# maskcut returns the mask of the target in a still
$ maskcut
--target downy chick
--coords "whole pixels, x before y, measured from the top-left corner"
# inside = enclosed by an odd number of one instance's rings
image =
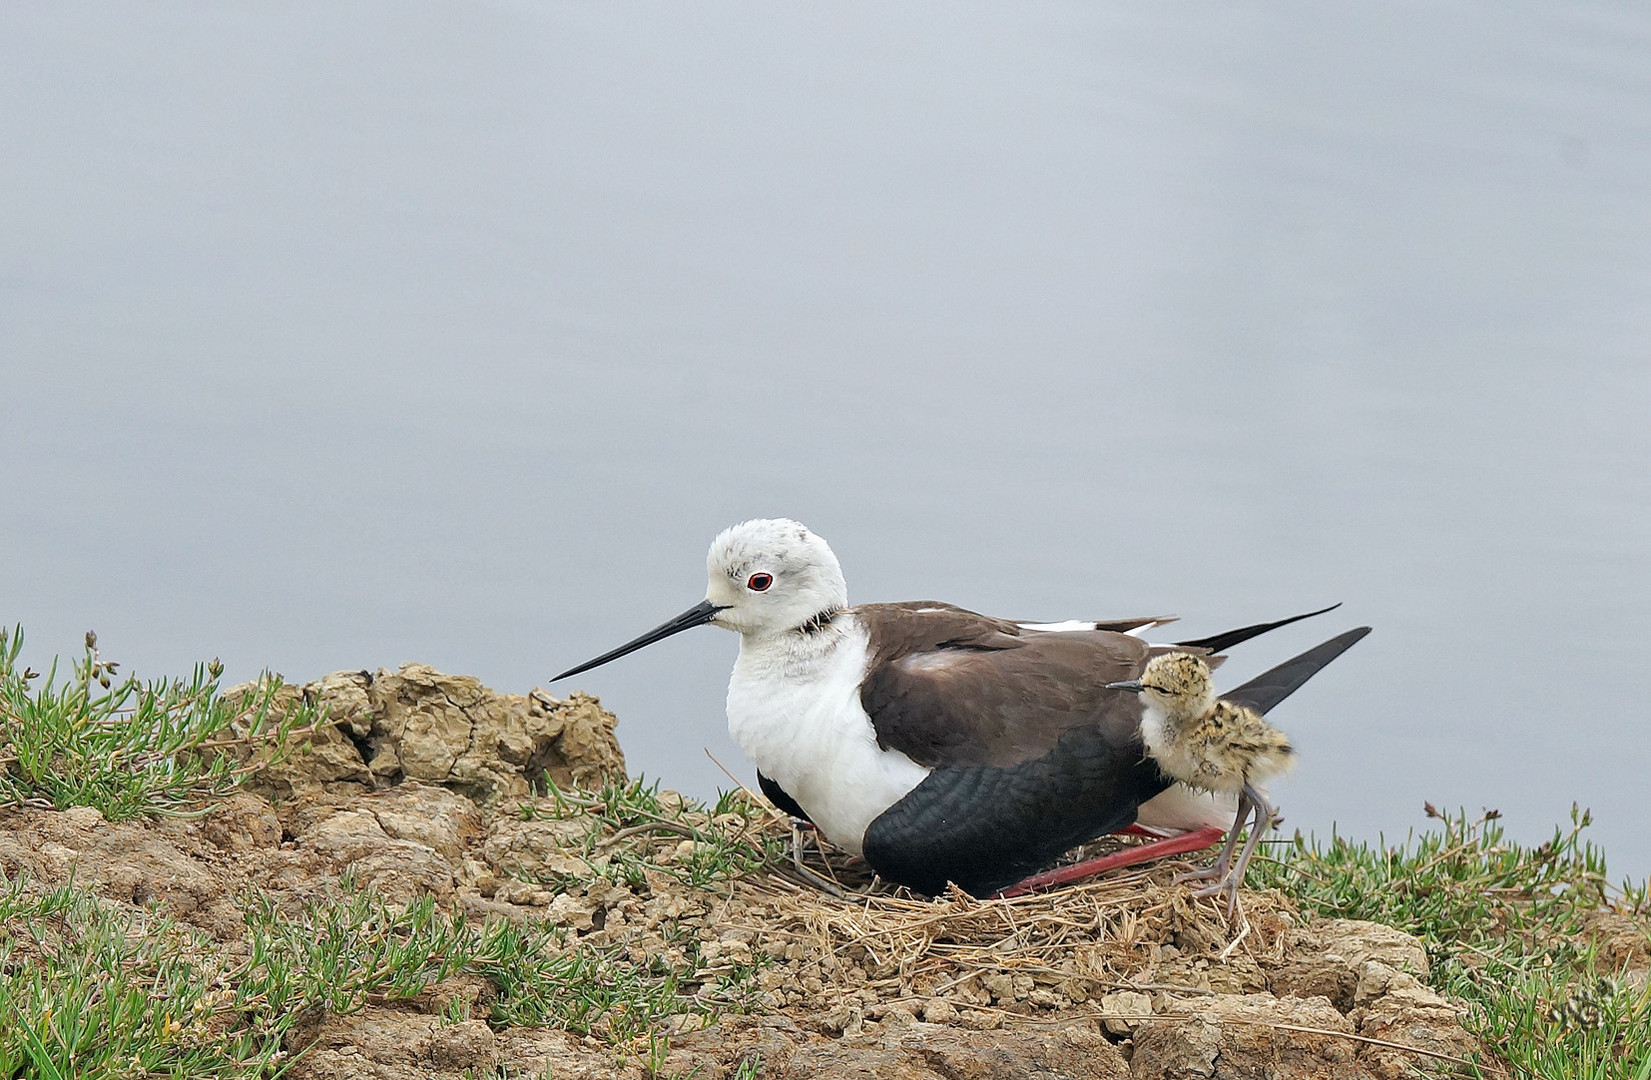
[[[1186,653],[1166,653],[1150,659],[1139,680],[1109,684],[1113,688],[1140,693],[1143,700],[1142,733],[1147,751],[1167,776],[1199,789],[1238,795],[1238,811],[1221,855],[1210,867],[1180,876],[1177,881],[1213,879],[1213,883],[1195,893],[1199,896],[1227,895],[1229,917],[1236,909],[1236,893],[1259,838],[1272,824],[1276,809],[1260,788],[1261,783],[1292,768],[1295,754],[1287,737],[1254,709],[1216,697],[1209,667],[1202,658]],[[1231,859],[1239,833],[1253,810],[1253,821],[1248,839],[1235,864]]]

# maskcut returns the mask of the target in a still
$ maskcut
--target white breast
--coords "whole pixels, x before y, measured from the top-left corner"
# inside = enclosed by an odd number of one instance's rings
[[[844,613],[818,634],[789,634],[743,639],[728,690],[727,708],[730,734],[759,770],[792,796],[829,840],[847,850],[860,854],[865,830],[874,819],[923,780],[929,771],[902,753],[878,748],[872,723],[860,703],[860,686],[867,660],[868,635],[851,613]]]
[[[1174,738],[1169,729],[1169,720],[1149,698],[1143,701],[1141,732],[1147,752],[1158,764],[1165,774],[1185,783],[1195,783],[1203,776],[1202,761],[1194,752],[1190,740]]]
[[[1148,753],[1161,763],[1165,761],[1165,754],[1171,742],[1167,728],[1167,719],[1162,712],[1146,695],[1142,695],[1141,735]]]
[[[1211,825],[1226,826],[1236,812],[1236,791],[1195,789],[1184,782],[1200,776],[1200,761],[1188,748],[1171,738],[1166,717],[1150,700],[1144,700],[1141,724],[1142,737],[1147,751],[1158,763],[1165,774],[1180,781],[1139,807],[1137,823],[1149,828],[1161,830],[1189,830]]]

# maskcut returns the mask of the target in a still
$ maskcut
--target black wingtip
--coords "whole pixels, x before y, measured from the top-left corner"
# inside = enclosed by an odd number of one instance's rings
[[[1272,668],[1232,691],[1221,695],[1225,699],[1253,708],[1264,714],[1293,693],[1314,675],[1371,632],[1371,627],[1363,626],[1347,631],[1312,648],[1303,653]]]
[[[1218,653],[1269,631],[1312,617],[1330,612],[1342,606],[1340,602],[1322,609],[1297,615],[1276,621],[1252,625],[1199,639],[1177,642],[1179,646],[1207,649],[1211,653]]]

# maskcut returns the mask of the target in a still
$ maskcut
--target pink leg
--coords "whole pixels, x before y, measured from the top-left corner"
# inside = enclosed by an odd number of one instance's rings
[[[1115,853],[1031,876],[995,894],[1004,898],[1017,896],[1094,876],[1107,871],[1177,854],[1205,849],[1220,841],[1226,830],[1212,826],[1154,842],[1129,848]],[[1133,825],[1120,832],[1135,835],[1154,835]]]
[[[1223,871],[1219,881],[1192,893],[1196,897],[1226,895],[1229,921],[1235,916],[1237,905],[1236,895],[1256,846],[1264,833],[1272,828],[1277,809],[1251,785],[1245,784],[1241,793],[1240,814],[1231,831],[1231,837],[1235,839],[1242,826],[1244,804],[1248,801],[1254,808],[1254,814],[1248,838],[1236,862],[1228,869],[1226,865],[1234,844],[1231,838],[1219,864]]]
[[[1203,869],[1177,875],[1175,883],[1180,884],[1195,880],[1222,879],[1227,875],[1230,863],[1240,831],[1253,805],[1247,792],[1241,792],[1233,826],[1228,831],[1227,843],[1215,863]]]

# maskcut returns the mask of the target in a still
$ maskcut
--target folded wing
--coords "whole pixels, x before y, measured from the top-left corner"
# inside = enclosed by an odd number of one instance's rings
[[[1149,656],[1166,648],[1203,652],[1202,642],[1158,648],[1117,631],[1020,632],[1020,627],[958,610],[925,636],[887,615],[880,633],[877,612],[870,619],[875,672],[861,696],[880,743],[932,768],[925,780],[871,823],[864,838],[865,857],[883,877],[934,895],[950,881],[974,895],[988,895],[1042,869],[1072,847],[1134,822],[1140,804],[1169,788],[1171,782],[1146,755],[1139,736],[1139,703],[1131,693],[1105,690],[1106,683],[1137,677]],[[1266,712],[1369,631],[1361,627],[1315,647],[1223,696]]]

